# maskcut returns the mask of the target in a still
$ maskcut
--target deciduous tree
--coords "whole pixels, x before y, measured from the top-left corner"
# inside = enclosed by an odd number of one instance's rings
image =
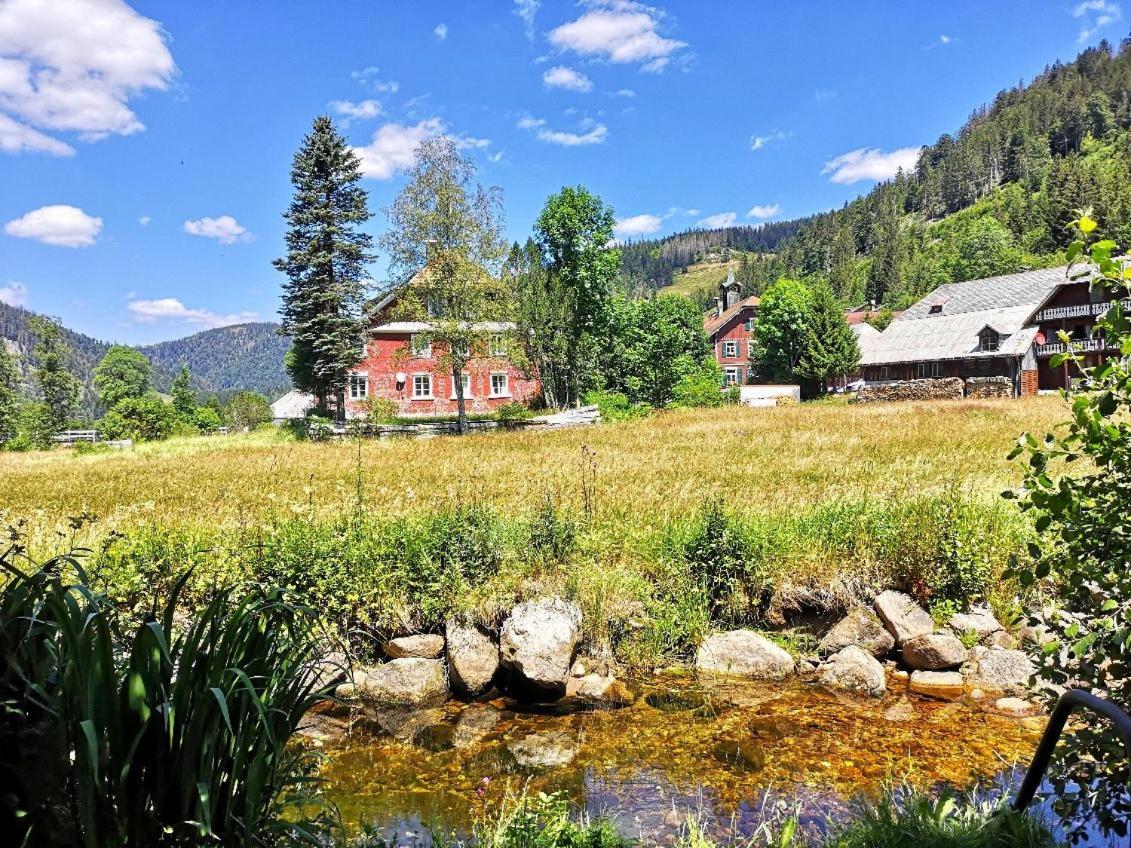
[[[107,409],[111,409],[124,399],[142,397],[149,388],[151,372],[150,362],[138,349],[124,345],[116,344],[111,346],[103,358],[94,369],[93,380],[100,402]]]
[[[396,311],[406,319],[427,321],[429,328],[424,337],[441,344],[452,375],[458,410],[457,431],[462,434],[466,428],[466,403],[462,377],[472,356],[487,353],[490,335],[501,333],[498,324],[513,319],[513,304],[500,275],[507,244],[502,236],[503,220],[501,188],[479,185],[473,161],[461,153],[454,139],[443,137],[424,141],[417,150],[417,162],[409,174],[409,179],[386,212],[391,227],[380,239],[388,255],[391,272],[407,277],[414,275],[413,282],[399,293]]]
[[[79,397],[80,384],[78,379],[68,368],[70,349],[63,336],[62,327],[56,319],[36,315],[29,323],[36,340],[33,352],[37,364],[33,372],[33,377],[48,411],[47,423],[53,433],[58,433],[67,427]]]
[[[773,382],[786,382],[796,378],[798,367],[806,348],[812,297],[808,289],[800,282],[783,277],[772,285],[761,296],[753,350],[750,357],[752,367],[759,378]]]

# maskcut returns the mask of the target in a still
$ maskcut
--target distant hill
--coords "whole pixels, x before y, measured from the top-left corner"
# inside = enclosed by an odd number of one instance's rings
[[[686,273],[692,266],[700,264],[718,264],[734,253],[764,254],[776,252],[799,232],[811,219],[804,218],[756,225],[726,227],[712,230],[694,229],[657,239],[645,239],[621,245],[621,276],[627,287],[640,293],[649,293],[673,284],[675,276]]]
[[[180,339],[144,346],[140,349],[156,367],[174,375],[184,362],[206,390],[224,394],[246,389],[257,391],[271,398],[288,390],[292,385],[284,366],[284,357],[289,347],[289,339],[278,334],[279,325],[271,321],[234,325],[208,330]]]
[[[229,326],[200,332],[184,338],[140,347],[153,365],[153,388],[167,393],[182,362],[187,363],[193,378],[193,386],[201,396],[215,393],[224,398],[242,389],[258,391],[272,398],[291,387],[282,361],[290,341],[277,335],[278,323],[262,322]],[[71,350],[70,368],[82,382],[81,406],[88,414],[96,411],[97,403],[93,385],[94,368],[110,347],[110,343],[64,328],[64,337]],[[29,323],[35,312],[0,302],[0,339],[6,339],[17,354],[17,361],[30,390],[34,342]]]

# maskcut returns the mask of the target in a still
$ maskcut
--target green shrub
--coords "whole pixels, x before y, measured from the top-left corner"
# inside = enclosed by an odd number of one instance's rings
[[[398,416],[399,406],[393,399],[370,396],[364,402],[367,420],[371,423],[378,424],[386,424],[394,422]]]
[[[755,618],[766,599],[769,583],[757,557],[752,556],[751,544],[738,520],[726,510],[720,500],[711,500],[702,505],[692,534],[683,542],[681,554],[691,579],[705,594],[713,617],[725,623],[744,623]]]
[[[192,418],[192,422],[198,430],[202,433],[208,434],[216,432],[222,425],[222,419],[219,411],[212,407],[208,406],[197,406],[193,412]]]
[[[584,399],[585,405],[597,405],[603,421],[612,422],[631,420],[647,416],[652,412],[651,407],[641,403],[632,403],[626,394],[616,392],[595,390],[587,393]]]
[[[0,724],[0,746],[5,752],[0,809],[0,828],[18,844],[104,846],[270,845],[322,845],[319,823],[306,818],[321,805],[311,793],[309,755],[287,745],[306,711],[325,696],[334,674],[319,682],[312,671],[320,656],[314,611],[291,604],[282,592],[254,585],[220,592],[191,618],[182,620],[178,587],[165,605],[136,626],[121,622],[105,599],[83,584],[82,568],[73,558],[58,559],[25,575],[9,553],[0,558],[7,579],[0,594],[0,700],[7,708]],[[73,572],[81,582],[67,582]]]
[[[530,409],[521,403],[515,402],[510,402],[499,406],[495,413],[498,420],[505,425],[516,422],[528,420],[532,418],[533,414]]]
[[[154,441],[166,439],[173,431],[177,420],[175,410],[158,395],[153,392],[140,397],[129,397],[121,401],[107,413],[99,424],[99,434],[108,439],[132,439],[136,441]]]
[[[577,822],[570,816],[570,803],[563,793],[546,794],[539,792],[533,795],[523,795],[503,808],[491,821],[479,823],[474,832],[474,844],[481,848],[628,848],[636,843],[629,838],[620,835],[611,822],[602,819],[595,822]]]
[[[722,370],[713,359],[706,362],[683,376],[674,386],[671,407],[719,407],[727,400],[721,388],[723,381]]]
[[[50,409],[44,402],[31,402],[23,404],[18,413],[16,435],[7,443],[6,448],[13,451],[47,450],[55,446],[52,437],[55,432]]]
[[[577,523],[557,507],[551,497],[547,496],[538,511],[530,520],[528,528],[528,542],[529,550],[544,561],[554,563],[564,562],[571,554],[575,545],[578,531]]]
[[[246,427],[253,429],[259,425],[270,422],[272,418],[270,404],[262,394],[250,391],[241,391],[232,397],[228,402],[224,411],[226,419],[231,426],[242,429]]]

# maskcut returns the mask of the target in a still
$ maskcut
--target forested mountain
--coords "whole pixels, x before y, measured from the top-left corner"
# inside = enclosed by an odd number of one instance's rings
[[[290,381],[282,364],[289,342],[276,334],[278,325],[273,323],[252,323],[207,330],[181,339],[140,347],[153,366],[152,383],[156,390],[167,393],[182,362],[189,364],[194,389],[203,397],[213,393],[224,397],[241,389],[251,389],[272,397],[290,388]],[[63,337],[71,349],[70,370],[79,377],[82,385],[80,405],[88,415],[96,410],[96,397],[93,387],[93,370],[110,347],[108,343],[63,327]],[[4,339],[15,352],[18,365],[30,392],[31,386],[31,370],[34,366],[34,338],[28,326],[34,312],[0,302],[0,344]]]
[[[174,374],[185,362],[191,373],[209,391],[223,394],[242,389],[249,389],[263,393],[271,398],[291,388],[291,382],[284,366],[284,357],[289,346],[289,339],[278,334],[279,325],[269,321],[228,326],[204,331],[184,338],[141,347],[142,351],[155,366]]]
[[[842,209],[810,218],[774,260],[792,275],[826,277],[844,302],[858,303],[871,299],[898,307],[911,302],[942,283],[973,279],[1058,263],[1069,236],[1065,226],[1079,207],[1091,207],[1101,232],[1123,245],[1131,244],[1131,43],[1128,39],[1117,50],[1105,42],[1080,54],[1073,63],[1051,65],[1031,82],[1002,92],[990,104],[977,109],[955,135],[942,135],[935,144],[923,148],[915,170],[880,185]]]
[[[646,239],[621,245],[621,278],[625,288],[643,293],[650,292],[672,283],[673,275],[684,271],[691,265],[725,255],[729,251],[760,253],[771,253],[796,234],[809,219],[799,219],[758,225],[729,227],[711,230],[694,229],[656,239]]]

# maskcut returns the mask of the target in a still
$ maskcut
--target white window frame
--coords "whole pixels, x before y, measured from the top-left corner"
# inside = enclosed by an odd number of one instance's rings
[[[1000,351],[1001,341],[1000,333],[983,331],[979,335],[979,348],[981,352],[996,352]],[[992,339],[992,347],[988,344]]]
[[[739,354],[739,342],[734,339],[727,339],[722,342],[722,357],[738,358]]]
[[[461,373],[461,378],[464,385],[464,399],[473,399],[471,375],[465,371]],[[455,400],[457,396],[455,389],[455,382],[454,379],[451,383],[450,399]]]
[[[432,343],[429,338],[426,342],[422,342],[418,345],[417,339],[424,334],[413,334],[410,337],[410,352],[413,358],[422,359],[432,358]]]
[[[505,358],[508,354],[508,347],[506,335],[499,333],[491,335],[489,339],[489,355],[494,358]]]
[[[492,372],[490,376],[490,398],[496,398],[511,397],[509,378],[508,372]],[[496,391],[495,385],[497,377],[501,377],[504,385],[504,389],[501,393]]]
[[[350,400],[362,400],[368,397],[368,373],[359,372],[348,375],[348,384],[347,388]]]
[[[724,388],[728,388],[733,385],[739,385],[742,381],[742,370],[740,366],[727,366],[723,368],[723,384]]]
[[[434,398],[433,375],[429,373],[414,373],[412,376],[412,400],[430,400]],[[418,393],[418,381],[422,379],[427,381],[427,394],[422,394]]]

